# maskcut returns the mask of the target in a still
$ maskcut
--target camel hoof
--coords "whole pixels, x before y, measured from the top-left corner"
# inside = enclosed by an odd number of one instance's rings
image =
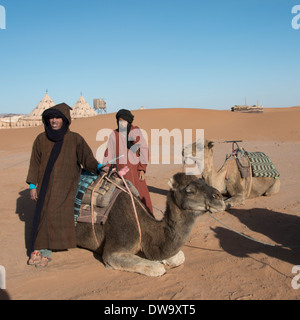
[[[105,266],[107,269],[124,271],[138,273],[146,276],[153,277],[159,277],[165,274],[167,272],[166,271],[163,264],[159,261],[141,260],[132,265],[123,266],[117,265],[112,265],[106,262]]]
[[[181,251],[180,250],[177,254],[170,258],[162,261],[162,263],[168,266],[172,267],[176,267],[182,265],[185,261],[185,257],[183,252]]]
[[[158,277],[163,276],[166,272],[165,268],[164,267],[162,263],[158,262],[153,265],[153,267],[149,272],[145,272],[144,274],[151,277]]]
[[[134,270],[130,270],[132,271],[141,274],[151,277],[158,277],[163,276],[166,272],[166,270],[164,266],[161,262],[157,261],[148,261],[145,265],[141,265],[137,266],[136,267]]]

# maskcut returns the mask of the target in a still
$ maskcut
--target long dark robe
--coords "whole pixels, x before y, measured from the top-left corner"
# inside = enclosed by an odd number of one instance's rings
[[[61,250],[76,247],[76,240],[74,222],[74,200],[81,171],[81,166],[87,170],[96,173],[98,163],[93,155],[92,151],[85,141],[79,134],[69,131],[65,134],[63,143],[58,157],[53,167],[51,172],[43,205],[34,246],[34,250],[43,249]],[[33,145],[28,175],[26,181],[37,185],[37,191],[39,195],[43,178],[50,155],[54,145],[53,141],[49,140],[45,132],[37,137]]]

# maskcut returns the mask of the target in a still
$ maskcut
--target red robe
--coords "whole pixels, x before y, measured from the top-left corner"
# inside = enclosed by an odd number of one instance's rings
[[[123,168],[127,166],[129,168],[129,172],[123,177],[132,182],[137,189],[139,193],[140,197],[142,201],[145,205],[150,213],[153,214],[153,210],[150,196],[148,188],[145,180],[141,181],[139,177],[140,171],[146,172],[148,161],[148,147],[146,142],[139,127],[135,126],[131,126],[129,134],[129,138],[133,140],[135,144],[139,144],[139,149],[137,152],[133,152],[134,146],[129,150],[127,147],[127,141],[123,135],[116,130],[113,131],[110,136],[108,141],[107,148],[104,155],[103,164],[121,155],[125,156],[116,161],[117,169],[119,171]]]

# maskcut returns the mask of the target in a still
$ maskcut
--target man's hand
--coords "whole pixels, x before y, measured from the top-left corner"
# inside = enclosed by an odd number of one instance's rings
[[[143,171],[139,171],[139,177],[140,181],[144,181],[145,179],[145,172]]]
[[[30,189],[30,196],[31,200],[36,201],[37,201],[38,197],[37,194],[37,190],[35,189]]]

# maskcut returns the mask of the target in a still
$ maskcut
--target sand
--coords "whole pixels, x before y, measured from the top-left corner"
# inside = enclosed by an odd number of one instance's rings
[[[186,257],[186,262],[178,268],[168,269],[166,274],[159,278],[149,278],[142,275],[106,269],[97,256],[89,251],[78,248],[62,252],[53,252],[53,260],[47,269],[41,270],[27,266],[27,252],[26,245],[29,239],[34,204],[29,198],[28,187],[25,182],[28,168],[32,144],[38,133],[42,132],[42,127],[24,129],[0,130],[0,165],[2,192],[0,208],[0,264],[6,268],[6,291],[10,299],[22,300],[27,299],[95,299],[118,300],[125,299],[158,300],[188,300],[211,299],[231,300],[282,299],[299,299],[299,290],[293,288],[292,281],[296,274],[292,274],[292,268],[300,263],[300,249],[268,246],[248,240],[229,230],[206,214],[199,218],[186,244],[182,249]],[[246,204],[215,215],[218,219],[235,229],[261,241],[280,244],[300,245],[300,211],[299,186],[300,170],[299,166],[300,150],[300,107],[287,108],[266,109],[264,114],[242,114],[223,111],[192,109],[159,109],[134,111],[135,123],[145,130],[151,138],[151,129],[205,129],[205,137],[217,141],[215,148],[215,164],[219,168],[232,148],[222,140],[243,139],[241,145],[249,151],[262,151],[268,154],[281,174],[281,192],[273,197],[261,197],[246,201]],[[160,215],[165,206],[168,179],[177,172],[181,171],[181,165],[172,163],[168,165],[150,163],[146,177],[156,216]],[[81,134],[88,142],[95,154],[104,141],[96,141],[97,132],[104,128],[115,128],[114,113],[86,119],[75,120],[72,124],[71,129]]]

